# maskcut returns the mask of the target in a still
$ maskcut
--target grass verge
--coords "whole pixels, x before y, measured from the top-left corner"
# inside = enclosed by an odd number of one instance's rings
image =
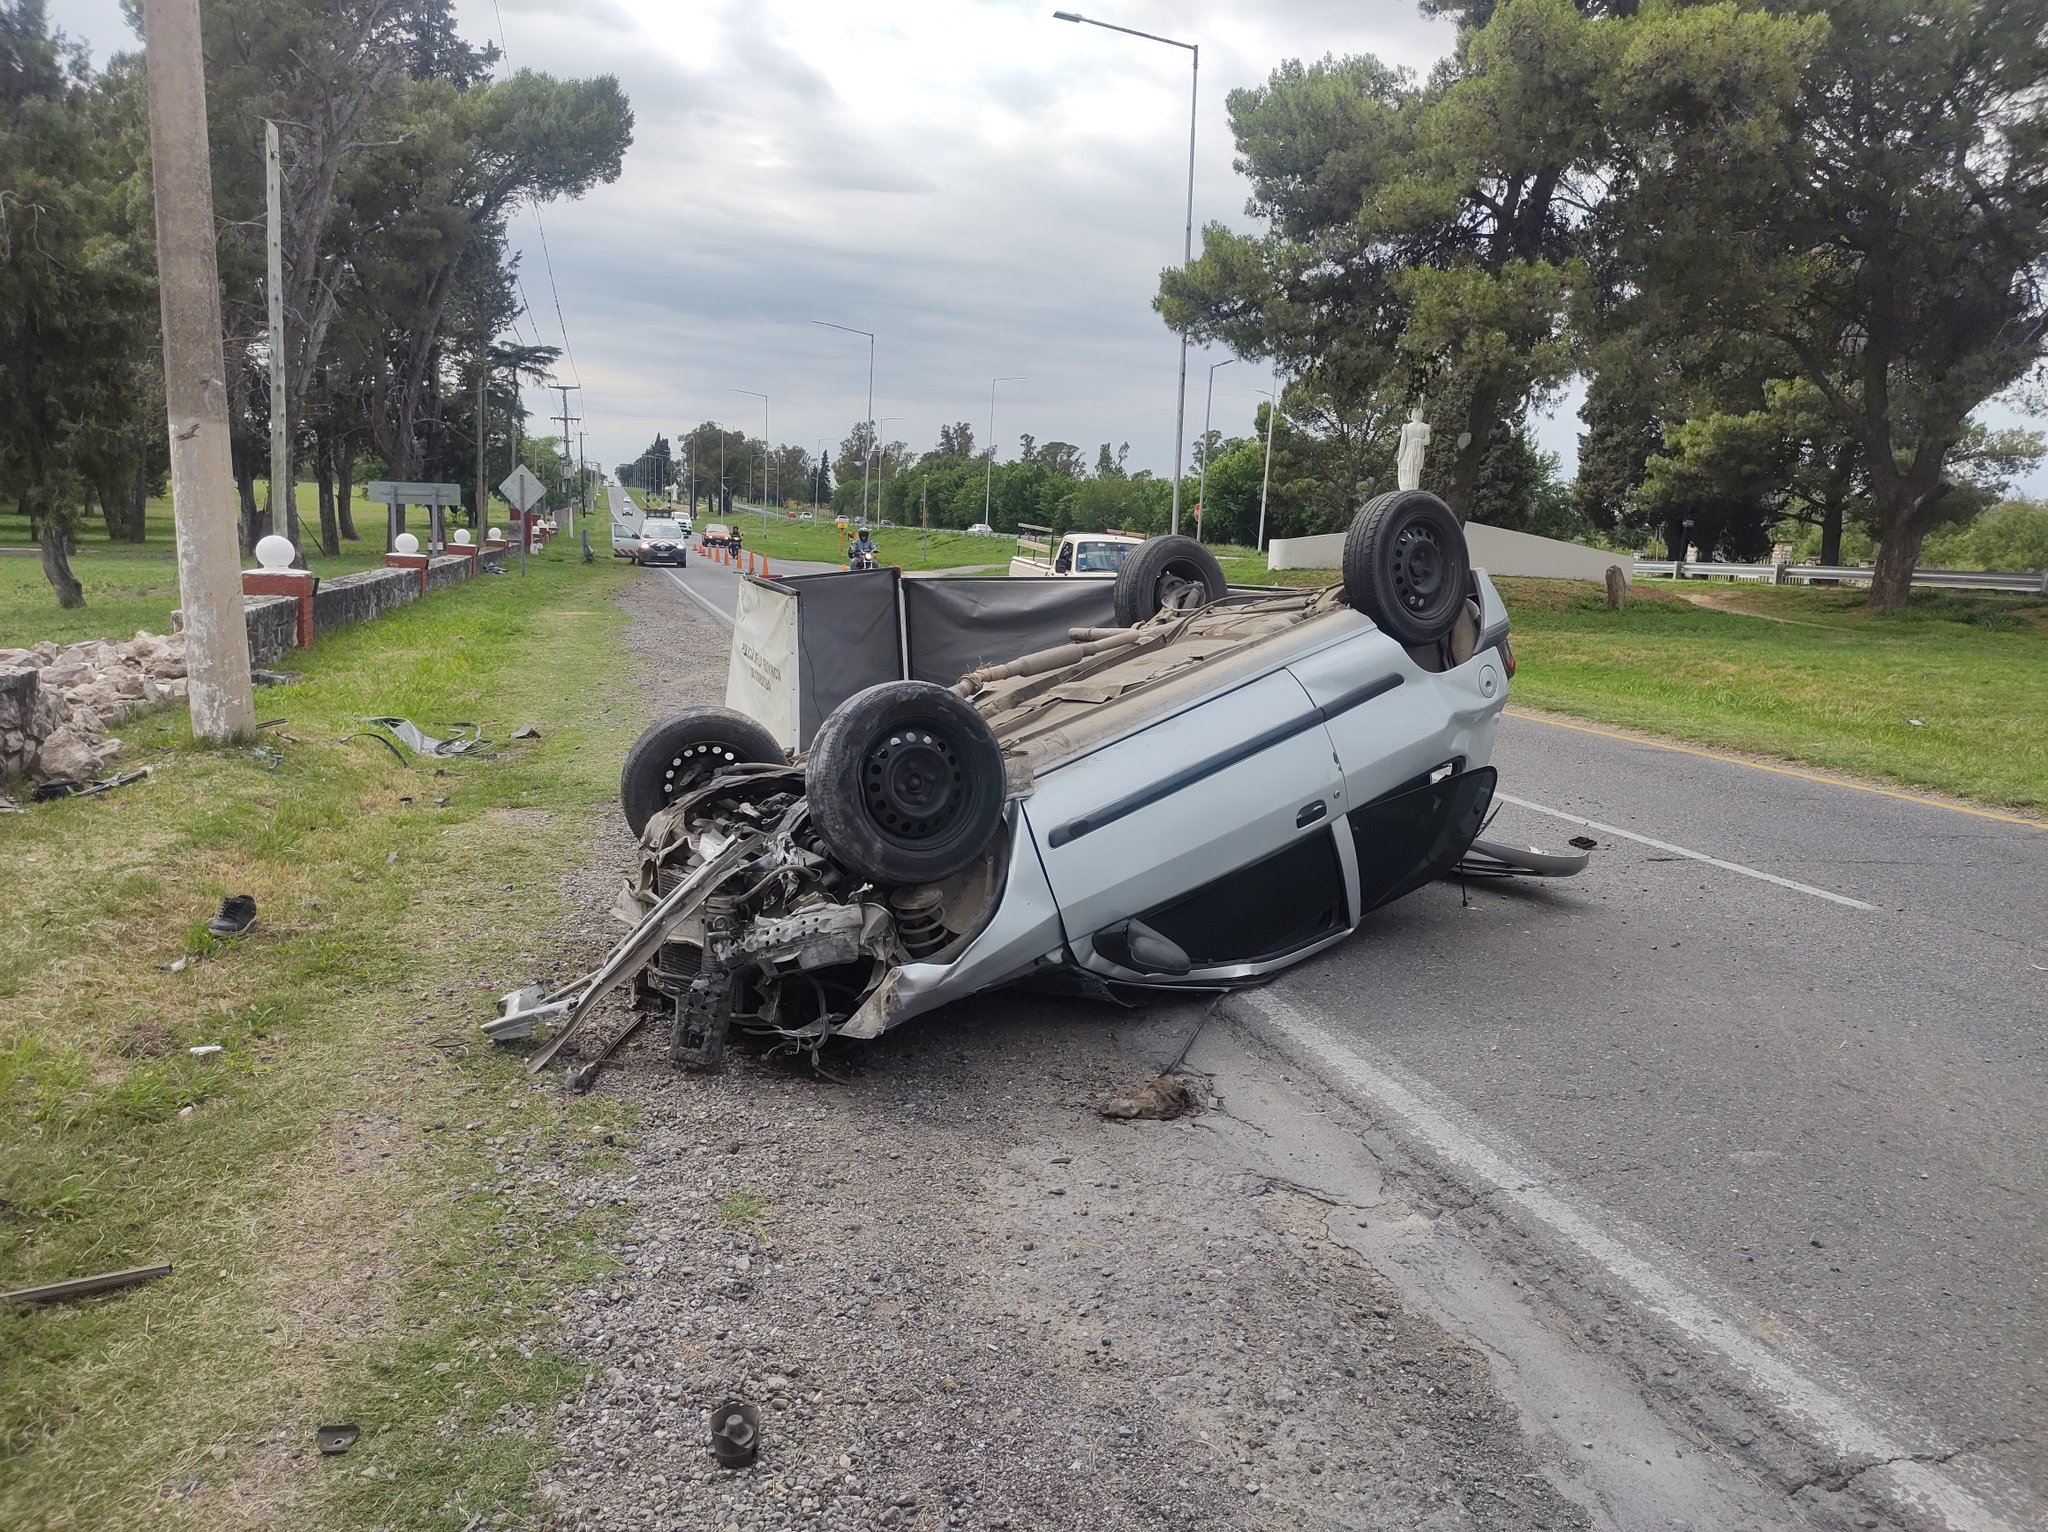
[[[599,1272],[598,1212],[565,1207],[560,1190],[622,1127],[602,1108],[533,1082],[474,1031],[491,995],[528,975],[563,908],[560,871],[575,862],[631,730],[610,593],[631,573],[603,562],[586,569],[561,549],[533,560],[531,576],[479,580],[330,638],[294,662],[304,682],[259,695],[276,770],[248,749],[196,747],[181,710],[130,722],[124,763],[153,765],[153,778],[109,796],[44,805],[0,823],[0,879],[9,912],[0,940],[0,1287],[170,1260],[172,1277],[116,1296],[0,1314],[0,1527],[457,1527],[522,1511],[545,1443],[540,1416],[582,1376],[548,1341],[552,1295]],[[485,759],[403,764],[370,740],[342,741],[364,713],[406,714],[425,726],[473,718],[497,741],[529,722],[541,736]],[[262,914],[247,937],[216,943],[201,923],[227,892],[254,893]],[[319,1458],[311,1434],[318,1421],[354,1421],[364,1436],[347,1457]]]
[[[60,609],[36,556],[0,555],[0,647],[28,647],[45,640],[67,643],[93,638],[127,639],[141,628],[163,634],[170,630],[172,611],[180,604],[178,570],[173,554],[169,550],[127,551],[103,547],[83,547],[69,560],[87,598],[83,609]],[[346,544],[338,557],[309,552],[307,565],[324,579],[383,564],[381,534],[375,547]]]
[[[2036,811],[2048,806],[2048,600],[1967,593],[1926,593],[1896,614],[1873,612],[1861,592],[1820,588],[1718,587],[1694,591],[1637,583],[1624,612],[1609,613],[1599,588],[1584,583],[1504,579],[1498,582],[1513,618],[1518,662],[1514,700],[1558,712]]]

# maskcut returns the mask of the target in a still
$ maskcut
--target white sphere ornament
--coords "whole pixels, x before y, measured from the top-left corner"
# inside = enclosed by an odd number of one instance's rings
[[[454,543],[458,546],[468,546],[471,541],[471,533],[465,529],[458,529],[453,534]]]
[[[413,534],[408,532],[399,534],[394,541],[393,551],[400,554],[410,555],[418,552],[420,544],[418,538]]]
[[[271,534],[259,539],[254,551],[258,562],[265,570],[281,570],[289,568],[296,553],[293,543],[281,535]]]
[[[497,526],[493,526],[488,529],[487,536],[490,540],[499,541],[503,540],[504,534],[501,528]]]

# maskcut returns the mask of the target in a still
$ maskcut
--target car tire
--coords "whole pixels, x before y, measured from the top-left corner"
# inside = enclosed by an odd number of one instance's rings
[[[885,887],[936,882],[964,869],[984,851],[1000,826],[1005,796],[1005,772],[1000,748],[987,721],[968,703],[947,688],[923,681],[894,681],[871,687],[846,700],[819,727],[806,760],[805,779],[812,821],[833,856],[855,875]]]
[[[622,767],[620,797],[629,827],[637,837],[657,812],[717,771],[734,764],[774,764],[786,761],[786,753],[765,727],[745,715],[729,709],[707,705],[686,708],[646,729],[628,752]]]
[[[1116,622],[1123,627],[1136,626],[1167,608],[1191,612],[1222,597],[1228,588],[1221,566],[1209,549],[1191,537],[1171,535],[1146,540],[1129,554],[1115,581],[1112,600]]]
[[[1377,496],[1359,509],[1346,537],[1341,562],[1346,601],[1398,642],[1407,645],[1435,643],[1452,630],[1467,600],[1470,564],[1462,527],[1443,500],[1425,491],[1404,489]]]

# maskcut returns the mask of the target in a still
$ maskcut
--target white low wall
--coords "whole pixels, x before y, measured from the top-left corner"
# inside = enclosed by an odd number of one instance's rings
[[[1472,563],[1494,575],[1587,580],[1604,584],[1608,567],[1620,567],[1625,580],[1632,578],[1632,557],[1569,542],[1467,522],[1464,529]],[[1344,533],[1274,540],[1268,545],[1270,570],[1341,568]]]

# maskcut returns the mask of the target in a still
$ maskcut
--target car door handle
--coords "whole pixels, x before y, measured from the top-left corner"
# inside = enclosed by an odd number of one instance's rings
[[[1306,827],[1324,818],[1327,812],[1327,806],[1325,800],[1317,800],[1300,809],[1295,822],[1297,828]]]

